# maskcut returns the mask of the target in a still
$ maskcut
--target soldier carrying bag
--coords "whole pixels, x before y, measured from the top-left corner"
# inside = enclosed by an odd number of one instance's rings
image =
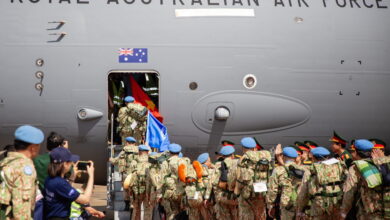
[[[281,204],[285,207],[286,210],[290,210],[295,206],[298,195],[298,189],[301,185],[304,174],[303,170],[299,169],[292,165],[288,166],[284,166],[287,176],[290,180],[291,181],[285,181],[289,183],[290,184],[283,186],[291,189],[288,190],[284,189],[280,200]]]

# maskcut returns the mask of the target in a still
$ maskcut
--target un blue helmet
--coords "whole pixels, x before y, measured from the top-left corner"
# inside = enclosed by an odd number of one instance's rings
[[[131,137],[127,137],[124,139],[128,142],[132,142],[135,143],[136,142],[135,138],[130,136]]]
[[[256,147],[256,145],[257,145],[255,140],[253,139],[255,138],[250,137],[246,137],[241,140],[241,145],[245,148],[252,149]]]
[[[15,132],[14,137],[15,135],[15,140],[17,140],[32,144],[40,144],[42,143],[44,139],[44,136],[43,131],[35,127],[28,125],[24,125],[19,127],[15,130]]]
[[[173,153],[177,153],[181,152],[182,148],[179,144],[178,144],[172,143],[174,144],[170,144],[168,147],[168,150]]]
[[[372,150],[374,146],[374,144],[368,140],[364,139],[358,139],[357,141],[356,139],[354,145],[356,149],[360,151],[364,151],[367,152]]]
[[[150,147],[145,145],[139,145],[138,149],[139,147],[139,151],[150,151]]]
[[[298,153],[293,147],[287,146],[288,147],[284,147],[283,150],[283,155],[287,157],[293,158],[297,158],[298,157]]]
[[[235,151],[234,147],[229,145],[225,146],[220,149],[219,155],[220,154],[224,156],[228,156],[234,153]]]
[[[206,162],[208,160],[209,156],[209,154],[207,153],[203,153],[199,155],[197,159],[197,161],[198,161],[202,164]]]
[[[330,155],[330,151],[327,149],[321,146],[317,147],[313,149],[310,150],[312,151],[310,151],[314,157],[318,158],[325,157],[329,156]]]
[[[127,103],[131,103],[135,101],[134,97],[130,96],[126,96],[124,99],[125,102]]]

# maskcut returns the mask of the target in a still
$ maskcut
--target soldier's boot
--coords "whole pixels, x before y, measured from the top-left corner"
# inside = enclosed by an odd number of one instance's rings
[[[124,211],[130,211],[130,201],[128,200],[123,201],[125,202],[125,207]]]

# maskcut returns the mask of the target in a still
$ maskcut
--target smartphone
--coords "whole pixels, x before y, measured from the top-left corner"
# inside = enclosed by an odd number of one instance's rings
[[[87,170],[87,166],[90,166],[91,164],[90,162],[86,161],[79,161],[77,165],[77,169],[80,170]]]

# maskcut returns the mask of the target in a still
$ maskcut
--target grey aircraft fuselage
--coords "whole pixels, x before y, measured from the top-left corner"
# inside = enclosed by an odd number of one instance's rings
[[[328,140],[334,129],[343,137],[349,140],[357,138],[378,138],[390,142],[390,18],[389,1],[383,0],[1,0],[0,6],[0,142],[2,146],[12,143],[15,127],[24,124],[31,124],[42,128],[46,134],[52,130],[61,133],[69,139],[72,152],[80,155],[83,160],[93,159],[95,163],[98,183],[103,183],[106,177],[108,128],[108,75],[113,72],[156,71],[159,75],[159,110],[169,131],[170,141],[183,145],[183,153],[193,158],[204,151],[213,152],[219,148],[221,139],[228,139],[238,144],[241,138],[248,135],[256,137],[263,146],[271,147],[278,143],[287,144],[308,139],[315,141],[322,145],[329,146]],[[118,58],[118,48],[148,48],[148,63],[119,63]],[[81,120],[76,116],[81,108],[88,108],[103,113],[102,117],[91,120]],[[215,111],[220,105],[229,110],[228,120],[214,120]],[[244,78],[251,73],[257,80],[254,88],[244,87]],[[191,82],[198,83],[195,91],[188,88]],[[37,71],[43,72],[44,76],[41,80],[35,76]],[[44,86],[41,92],[36,87]]]

